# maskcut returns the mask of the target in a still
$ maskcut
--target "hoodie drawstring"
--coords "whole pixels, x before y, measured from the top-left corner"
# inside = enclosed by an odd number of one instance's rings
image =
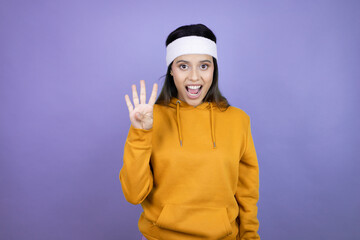
[[[177,117],[178,133],[180,141],[180,146],[182,146],[182,136],[180,124],[180,114],[179,116],[180,112],[179,107],[180,103],[179,99],[176,103],[177,103]]]
[[[213,111],[212,104],[213,103],[209,102],[210,106],[211,122],[211,131],[213,146],[213,148],[217,148],[216,147],[214,132],[214,122]]]
[[[213,146],[213,148],[216,148],[216,144],[214,132],[214,117],[212,104],[213,103],[209,102],[210,108],[210,114],[211,130],[211,134]],[[180,120],[180,108],[179,110],[180,105],[180,101],[179,100],[175,103],[177,104],[176,110],[177,120],[178,133],[180,142],[180,146],[182,146],[182,134]]]

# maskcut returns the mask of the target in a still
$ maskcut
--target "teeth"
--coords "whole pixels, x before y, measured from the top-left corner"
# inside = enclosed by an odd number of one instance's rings
[[[196,86],[187,86],[188,88],[193,89],[197,89],[201,87],[200,85]]]

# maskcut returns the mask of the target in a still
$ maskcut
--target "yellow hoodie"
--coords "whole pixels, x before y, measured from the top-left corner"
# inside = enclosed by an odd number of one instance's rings
[[[149,240],[198,240],[202,239],[243,240],[260,240],[258,233],[259,223],[257,217],[257,203],[259,196],[259,173],[257,157],[251,133],[250,120],[249,116],[241,109],[231,106],[225,111],[220,111],[212,102],[204,102],[195,107],[173,97],[169,106],[154,105],[153,116],[154,120],[152,129],[147,130],[130,127],[124,149],[123,165],[119,173],[119,177],[124,195],[127,201],[133,204],[141,204],[143,211],[138,222],[139,231]]]

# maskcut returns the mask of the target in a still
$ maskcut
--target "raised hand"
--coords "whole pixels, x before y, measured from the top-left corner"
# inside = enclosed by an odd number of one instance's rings
[[[151,95],[148,103],[146,105],[146,96],[145,81],[140,79],[140,104],[139,102],[139,98],[137,94],[136,86],[134,83],[132,86],[132,94],[133,98],[134,106],[132,104],[128,95],[125,95],[125,100],[129,111],[129,115],[131,123],[133,127],[148,130],[152,128],[153,124],[153,107],[155,103],[157,94],[158,86],[156,83],[154,83]]]

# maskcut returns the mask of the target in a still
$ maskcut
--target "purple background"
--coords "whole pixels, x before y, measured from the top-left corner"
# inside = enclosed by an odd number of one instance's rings
[[[142,209],[140,205],[132,205],[125,200],[118,177],[122,164],[123,148],[130,123],[124,99],[124,94],[130,94],[131,84],[146,80],[148,96],[153,83],[158,82],[161,88],[166,69],[165,58],[165,39],[172,30],[184,24],[203,23],[212,29],[218,38],[220,88],[231,104],[246,111],[252,119],[252,130],[260,167],[259,233],[263,239],[315,240],[356,239],[360,234],[360,152],[359,148],[360,40],[360,1],[322,0],[286,1],[164,1],[18,1],[0,1],[0,231],[0,239],[55,239],[116,239],[137,240],[141,237],[137,224]]]

